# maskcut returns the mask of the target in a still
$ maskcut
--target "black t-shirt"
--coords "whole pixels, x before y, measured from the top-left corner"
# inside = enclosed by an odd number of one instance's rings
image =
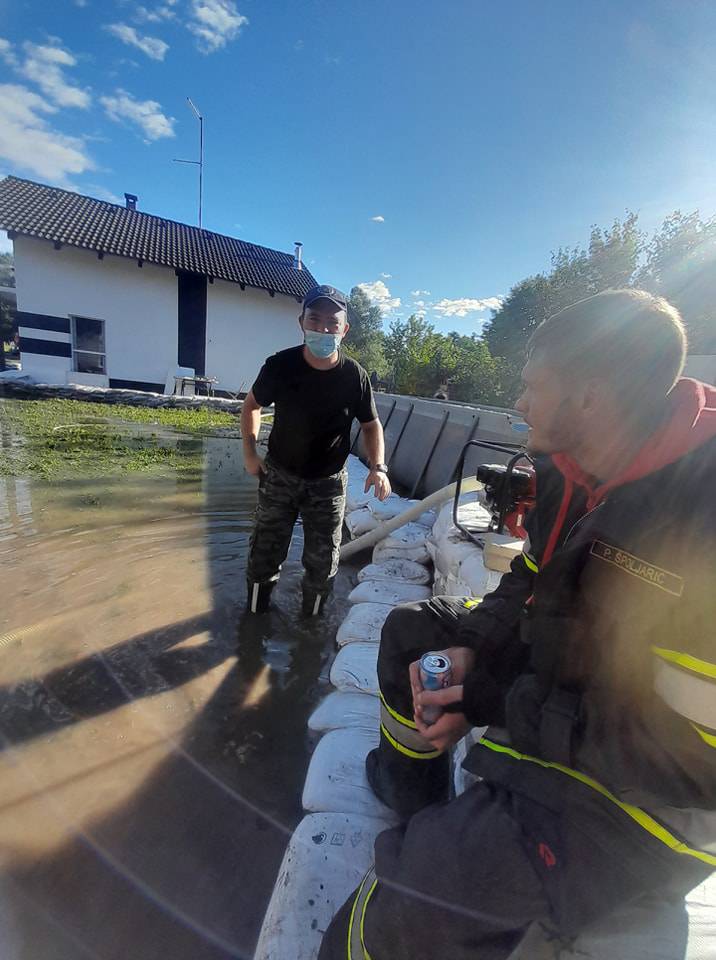
[[[269,439],[269,455],[283,468],[305,479],[329,476],[343,469],[350,448],[350,430],[354,417],[364,424],[378,417],[368,376],[361,365],[339,351],[339,364],[328,370],[317,370],[307,363],[303,355],[303,345],[276,353],[265,361],[252,388],[256,401],[263,406],[275,404],[274,423]]]

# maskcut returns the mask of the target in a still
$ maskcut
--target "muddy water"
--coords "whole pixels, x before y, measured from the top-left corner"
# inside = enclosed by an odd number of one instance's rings
[[[205,446],[203,468],[195,474],[161,471],[90,482],[80,479],[50,486],[0,477],[0,956],[4,960],[71,960],[75,958],[205,960],[250,956],[289,832],[300,817],[300,795],[309,753],[306,717],[326,688],[325,672],[353,574],[349,569],[338,574],[336,600],[320,623],[299,618],[301,531],[294,538],[272,613],[255,619],[243,616],[244,576],[256,482],[244,473],[237,440],[188,440]]]

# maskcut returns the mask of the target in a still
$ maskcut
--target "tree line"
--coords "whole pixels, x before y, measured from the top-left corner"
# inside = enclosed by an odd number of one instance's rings
[[[345,349],[392,392],[431,397],[447,383],[451,400],[512,405],[519,391],[519,375],[529,337],[540,322],[571,303],[604,290],[629,286],[648,290],[669,300],[682,314],[688,333],[690,354],[716,354],[716,217],[703,221],[697,212],[687,215],[675,211],[650,238],[639,229],[637,214],[630,213],[607,228],[592,227],[587,246],[553,252],[548,270],[516,283],[481,331],[468,335],[438,332],[424,317],[414,314],[406,320],[394,320],[385,332],[380,307],[373,305],[361,287],[352,288],[349,303],[350,328]]]

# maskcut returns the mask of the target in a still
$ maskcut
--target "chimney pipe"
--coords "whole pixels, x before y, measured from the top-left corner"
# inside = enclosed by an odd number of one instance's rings
[[[295,242],[295,246],[294,267],[297,270],[302,270],[302,247],[304,245],[300,242]]]
[[[126,210],[136,210],[138,199],[137,195],[135,195],[125,192]]]

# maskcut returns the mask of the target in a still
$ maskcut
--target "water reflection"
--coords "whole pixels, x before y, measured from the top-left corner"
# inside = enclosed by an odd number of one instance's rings
[[[300,540],[294,540],[272,614],[257,619],[241,615],[247,553],[256,482],[244,474],[238,441],[179,438],[178,443],[205,444],[204,469],[199,473],[135,474],[102,482],[77,480],[53,486],[8,480],[0,488],[0,635],[0,723],[4,788],[0,809],[0,839],[6,852],[0,891],[2,959],[63,960],[83,956],[145,960],[166,954],[178,960],[250,956],[286,839],[300,815],[300,794],[309,752],[305,720],[319,693],[343,599],[351,586],[350,570],[339,575],[337,604],[322,622],[300,621]]]

